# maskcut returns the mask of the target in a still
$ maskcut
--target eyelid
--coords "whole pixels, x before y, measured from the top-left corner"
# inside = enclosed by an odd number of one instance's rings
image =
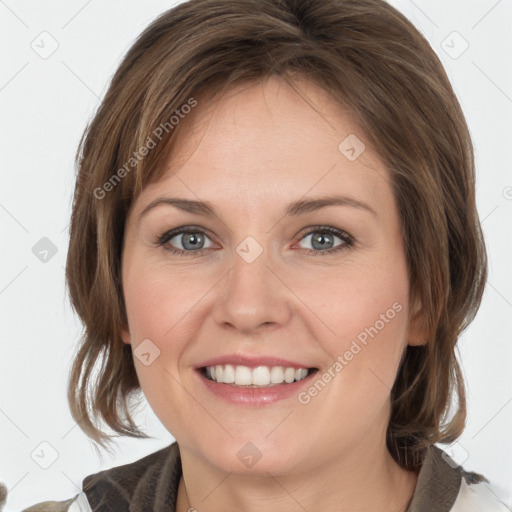
[[[297,236],[298,240],[294,242],[293,247],[299,243],[305,238],[316,232],[320,232],[329,233],[341,239],[343,243],[332,248],[323,250],[305,249],[300,248],[304,253],[317,255],[324,254],[328,254],[351,247],[355,244],[356,240],[350,233],[342,229],[327,225],[313,225],[305,228],[299,232]],[[190,251],[165,246],[172,238],[187,233],[201,233],[205,235],[215,244],[214,238],[209,230],[202,227],[190,225],[186,225],[175,228],[166,231],[157,237],[155,244],[173,253],[191,256],[198,256],[213,249],[211,247]]]
[[[190,232],[194,233],[198,232],[208,236],[213,244],[215,238],[212,234],[208,229],[197,226],[191,225],[186,225],[175,228],[164,231],[164,232],[156,237],[155,244],[159,245],[163,245],[173,238],[179,235]],[[186,252],[192,252],[191,250]]]
[[[307,227],[300,231],[298,235],[299,239],[303,239],[306,236],[319,231],[328,232],[341,237],[342,235],[346,238],[351,238],[349,239],[355,240],[353,236],[349,234],[346,230],[332,226],[326,225],[313,225]]]
[[[307,237],[318,232],[331,234],[336,237],[342,240],[343,243],[332,248],[321,251],[316,251],[312,249],[303,249],[306,253],[327,254],[334,252],[338,249],[340,249],[353,246],[356,242],[355,238],[346,231],[342,229],[326,225],[319,225],[315,226],[310,226],[298,235],[298,241],[294,245],[298,244]]]

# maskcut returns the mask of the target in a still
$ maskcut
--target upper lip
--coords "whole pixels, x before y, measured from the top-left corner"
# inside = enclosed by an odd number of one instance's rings
[[[311,365],[299,362],[293,361],[278,357],[268,356],[262,356],[238,354],[228,354],[211,358],[198,365],[198,368],[220,365],[229,364],[236,366],[240,365],[252,368],[260,366],[267,366],[271,367],[276,366],[308,369],[313,367]]]

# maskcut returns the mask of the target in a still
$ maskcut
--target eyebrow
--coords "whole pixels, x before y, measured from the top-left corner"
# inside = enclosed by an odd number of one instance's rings
[[[371,206],[364,202],[347,196],[325,196],[306,199],[301,199],[291,203],[287,206],[284,212],[284,216],[297,216],[308,213],[330,206],[348,206],[366,211],[378,218],[377,212]],[[217,216],[211,203],[207,202],[174,197],[163,197],[154,200],[146,206],[139,216],[139,220],[151,210],[162,205],[169,205],[186,212],[206,217],[210,217]]]

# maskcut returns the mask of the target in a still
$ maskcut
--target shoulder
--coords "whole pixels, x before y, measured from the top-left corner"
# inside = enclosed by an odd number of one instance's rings
[[[56,502],[57,501],[45,501],[22,510],[22,512],[91,512],[85,494],[81,493],[68,500]],[[0,482],[0,511],[2,511],[6,503],[7,497],[7,488]]]
[[[68,500],[56,502],[57,501],[48,501],[37,504],[23,510],[22,512],[93,512],[84,493],[81,493]]]
[[[434,510],[441,512],[506,512],[510,510],[501,502],[487,479],[478,473],[466,471],[445,452],[435,445],[428,448],[418,479],[417,487],[410,505],[408,512],[421,512],[425,510]]]
[[[447,465],[451,467],[461,475],[459,490],[453,507],[450,512],[509,512],[509,508],[505,506],[498,496],[488,479],[478,473],[466,471],[449,457],[444,451],[438,449]]]
[[[130,510],[157,509],[163,512],[174,510],[181,471],[181,462],[178,445],[175,441],[169,446],[148,455],[132,463],[115,467],[86,477],[83,482],[83,490],[93,510],[103,506],[107,510],[126,511]]]
[[[128,511],[135,504],[161,503],[162,496],[169,497],[170,501],[167,507],[172,507],[177,493],[177,488],[181,474],[181,462],[177,443],[175,442],[168,446],[131,463],[115,467],[87,476],[83,481],[82,486],[83,492],[66,501],[48,501],[36,504],[21,512],[90,512],[100,510]],[[157,508],[161,510],[174,510],[171,508]]]
[[[498,497],[492,486],[484,481],[480,482],[473,482],[469,481],[463,477],[457,498],[453,508],[451,512],[509,512],[509,508],[505,506]]]
[[[170,445],[133,462],[104,470],[89,476],[84,479],[84,487],[89,487],[97,482],[105,480],[110,481],[115,477],[115,480],[123,484],[131,484],[134,477],[140,477],[149,472],[159,471],[165,465],[170,461],[174,463],[179,456],[178,444],[175,442]]]

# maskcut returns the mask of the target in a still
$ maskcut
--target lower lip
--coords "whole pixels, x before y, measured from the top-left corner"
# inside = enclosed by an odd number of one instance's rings
[[[207,379],[201,372],[201,370],[197,370],[200,379],[203,383],[208,391],[215,395],[220,397],[228,402],[243,405],[256,406],[268,404],[281,400],[286,399],[298,394],[303,387],[308,386],[311,378],[316,374],[315,370],[302,380],[293,383],[276,385],[271,387],[247,387],[231,385],[232,384],[220,383]]]

